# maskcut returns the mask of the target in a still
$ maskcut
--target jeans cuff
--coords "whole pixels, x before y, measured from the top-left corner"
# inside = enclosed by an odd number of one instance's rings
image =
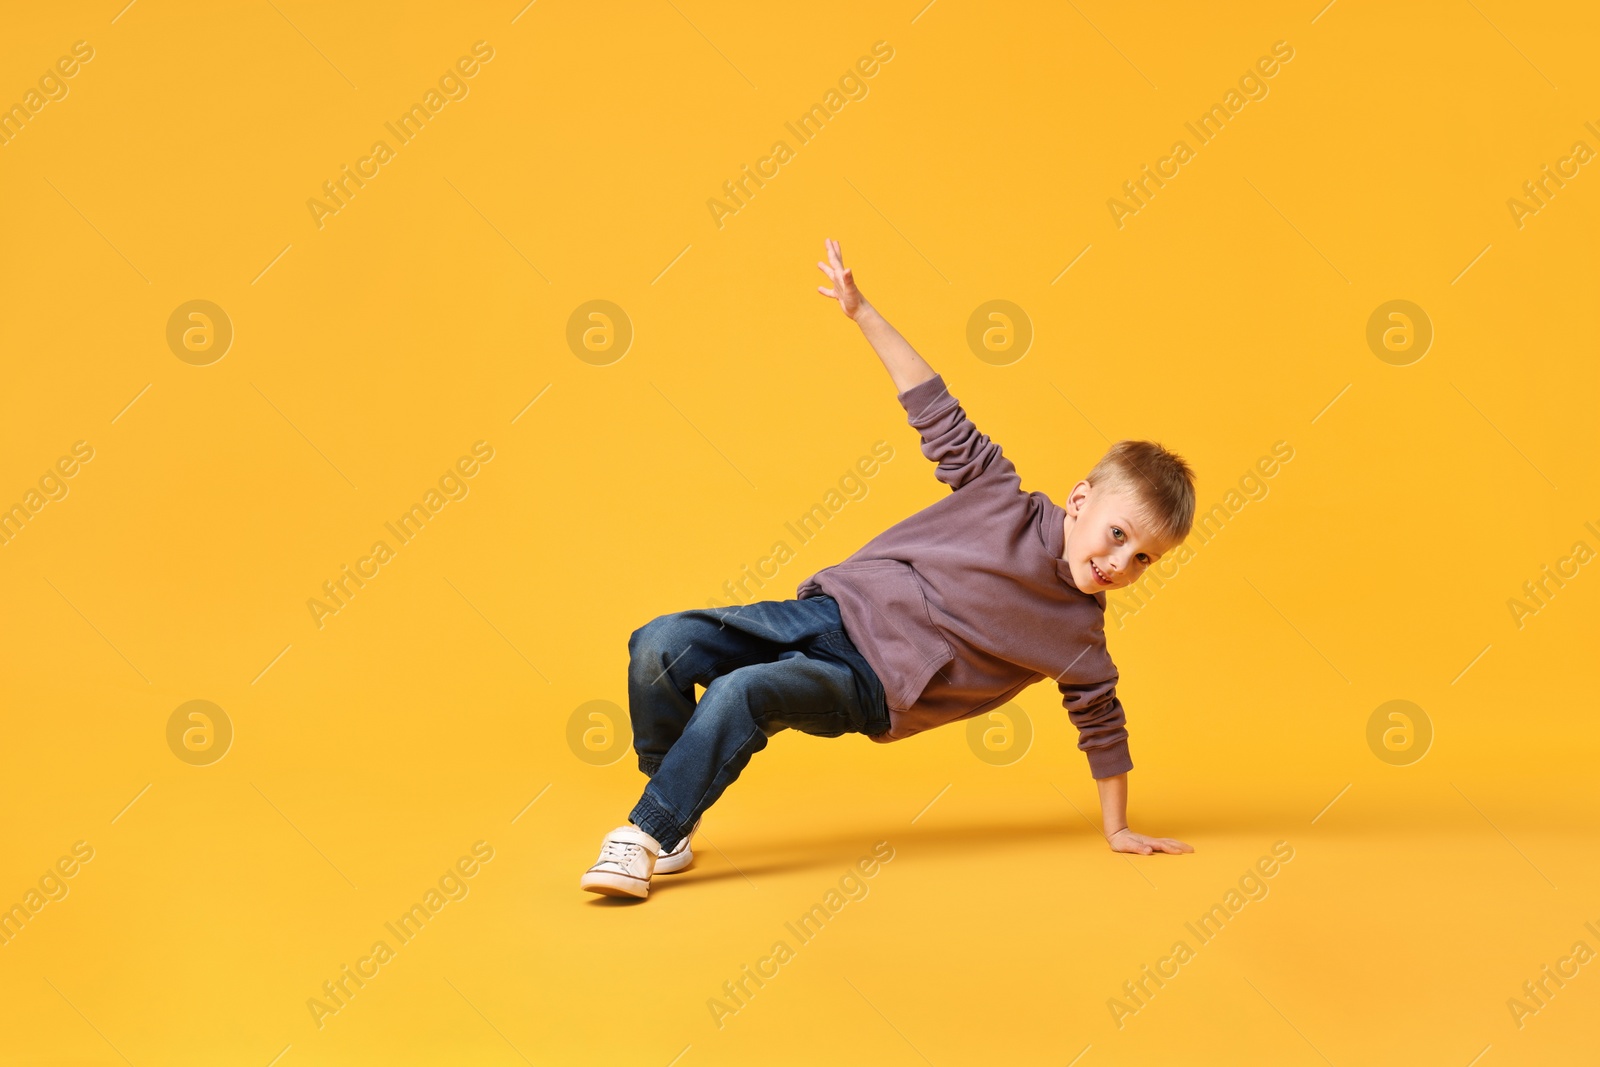
[[[629,821],[638,826],[657,840],[664,852],[674,847],[682,836],[675,817],[657,803],[646,792],[629,815]]]

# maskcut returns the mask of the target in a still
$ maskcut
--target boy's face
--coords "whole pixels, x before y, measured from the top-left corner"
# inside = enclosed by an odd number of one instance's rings
[[[1088,481],[1080,481],[1073,489],[1066,503],[1064,560],[1069,563],[1074,583],[1079,590],[1093,594],[1126,587],[1139,579],[1147,567],[1161,557],[1171,546],[1154,540],[1136,501],[1127,493],[1095,489]]]

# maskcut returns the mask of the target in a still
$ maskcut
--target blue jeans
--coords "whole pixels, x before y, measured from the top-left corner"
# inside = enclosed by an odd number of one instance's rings
[[[628,819],[670,850],[740,774],[753,754],[767,746],[768,736],[788,727],[826,738],[850,733],[877,734],[891,728],[884,690],[879,678],[845,634],[835,599],[821,595],[808,598],[683,611],[657,617],[630,635],[629,697],[634,747],[641,769],[650,779]],[[706,687],[697,705],[694,684]]]

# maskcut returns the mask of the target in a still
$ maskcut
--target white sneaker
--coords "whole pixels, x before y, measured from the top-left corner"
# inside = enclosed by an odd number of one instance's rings
[[[693,853],[691,849],[691,840],[698,829],[701,820],[697,819],[689,831],[670,852],[664,852],[657,858],[653,873],[660,874],[673,873],[687,868],[693,862]]]
[[[624,824],[605,835],[599,858],[580,879],[580,888],[610,896],[629,896],[644,898],[648,896],[650,879],[662,847],[655,839],[643,831]]]

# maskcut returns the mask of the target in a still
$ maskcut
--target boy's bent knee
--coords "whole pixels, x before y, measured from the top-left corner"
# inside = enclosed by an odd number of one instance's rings
[[[642,680],[649,684],[657,682],[666,669],[676,662],[705,635],[705,620],[692,611],[659,615],[631,633],[628,644],[631,670]]]
[[[665,616],[658,616],[635,629],[630,635],[628,642],[629,653],[634,653],[654,636],[660,629]]]
[[[769,737],[787,727],[776,721],[782,703],[772,698],[776,695],[764,671],[747,667],[718,677],[711,682],[701,703],[707,715],[728,716],[741,723],[753,723],[763,735]],[[762,664],[755,667],[769,666]]]
[[[685,634],[692,633],[695,628],[688,612],[677,612],[657,616],[632,632],[628,644],[631,653],[637,650],[663,650],[672,645],[683,645]]]
[[[669,650],[667,615],[652,620],[634,631],[630,636],[628,644],[631,665],[659,664],[671,659],[674,654]]]

